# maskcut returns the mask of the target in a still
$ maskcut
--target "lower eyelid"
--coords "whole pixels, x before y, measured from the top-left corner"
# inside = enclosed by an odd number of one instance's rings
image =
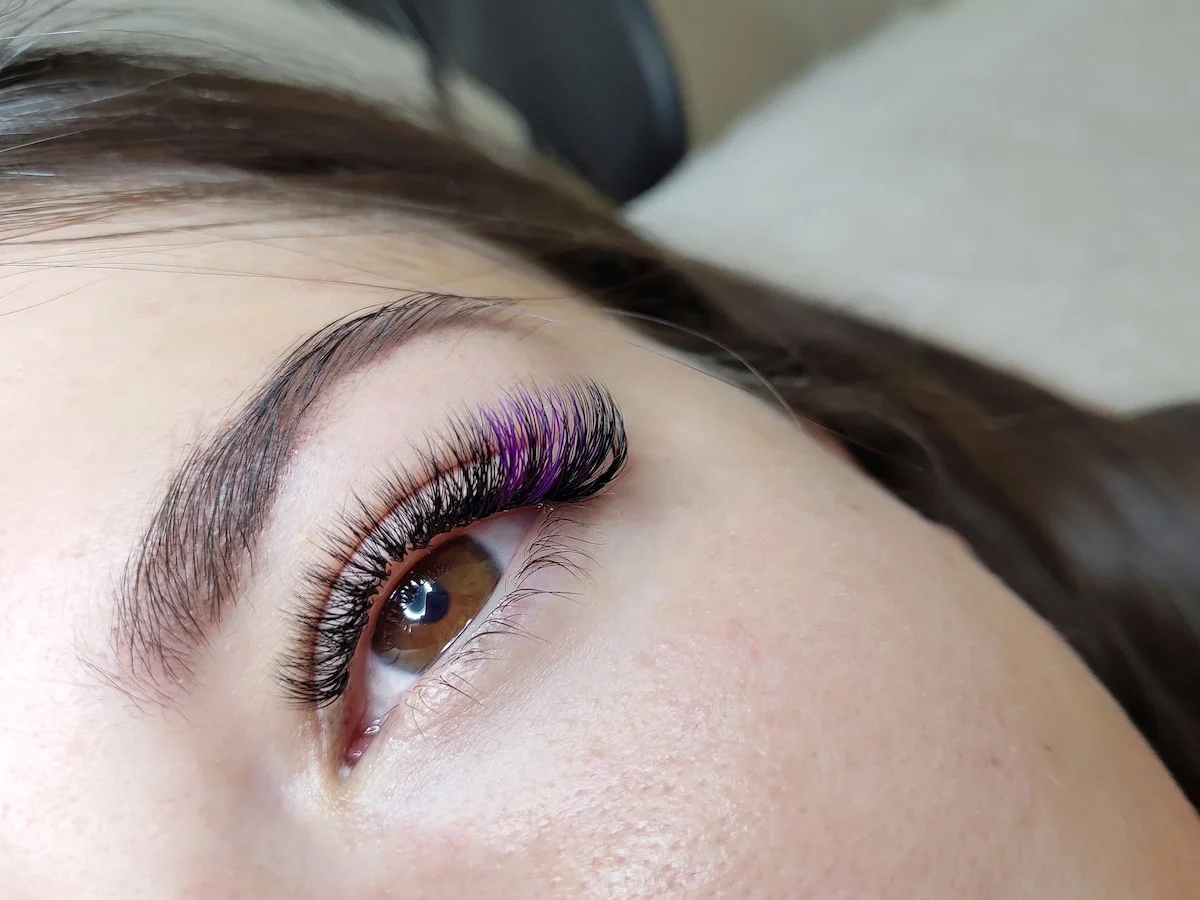
[[[500,642],[513,638],[540,639],[521,624],[535,609],[539,599],[568,592],[535,583],[539,572],[549,568],[564,574],[574,584],[585,574],[588,541],[579,532],[585,527],[571,514],[571,508],[546,508],[531,525],[517,553],[510,560],[507,573],[485,608],[429,668],[417,675],[380,671],[388,667],[374,658],[368,660],[365,684],[377,683],[389,701],[362,718],[365,726],[378,732],[367,737],[394,736],[411,731],[423,733],[431,718],[447,714],[448,707],[459,701],[475,705],[483,699],[474,685],[474,675],[501,655]]]
[[[514,567],[514,561],[527,557],[543,528],[547,512],[528,509],[506,514],[463,530],[488,550],[504,574],[493,593],[479,612],[463,630],[423,672],[411,673],[389,664],[372,652],[368,640],[364,649],[366,657],[363,667],[362,708],[359,714],[362,727],[369,728],[380,723],[405,701],[405,696],[434,672],[442,668],[479,629],[484,628],[499,606],[507,601],[524,564]]]

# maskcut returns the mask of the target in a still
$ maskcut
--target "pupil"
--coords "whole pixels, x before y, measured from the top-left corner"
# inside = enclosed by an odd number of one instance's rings
[[[450,605],[450,598],[448,593],[439,583],[426,579],[412,581],[407,585],[399,605],[405,620],[411,623],[427,624],[437,622],[447,615]]]

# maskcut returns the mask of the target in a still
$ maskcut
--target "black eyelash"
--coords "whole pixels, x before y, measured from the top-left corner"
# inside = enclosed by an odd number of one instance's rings
[[[618,476],[628,456],[623,417],[607,390],[591,380],[514,389],[490,406],[456,415],[447,429],[417,452],[418,465],[410,472],[393,470],[371,503],[356,498],[351,511],[326,540],[327,561],[305,575],[310,591],[299,618],[297,648],[285,659],[281,679],[287,697],[302,707],[319,708],[335,702],[346,690],[359,644],[382,585],[409,554],[427,548],[438,536],[500,513],[544,503],[574,503],[596,495]]]

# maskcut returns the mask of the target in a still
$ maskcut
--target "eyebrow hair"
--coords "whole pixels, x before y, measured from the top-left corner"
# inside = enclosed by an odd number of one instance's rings
[[[274,369],[236,414],[189,452],[170,478],[166,491],[130,556],[115,589],[112,642],[118,658],[117,670],[104,674],[140,701],[164,703],[193,682],[195,656],[228,612],[264,528],[293,453],[303,437],[306,419],[333,385],[418,337],[449,328],[483,328],[508,333],[518,330],[513,313],[502,302],[447,294],[412,294],[369,311],[335,321],[302,341]]]

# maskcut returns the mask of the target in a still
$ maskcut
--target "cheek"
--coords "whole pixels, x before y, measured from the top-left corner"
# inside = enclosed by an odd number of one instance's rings
[[[534,704],[514,711],[488,746],[477,746],[456,770],[456,779],[421,809],[409,807],[409,823],[381,833],[405,835],[405,844],[421,851],[394,857],[378,884],[410,883],[437,886],[431,896],[641,896],[754,896],[785,854],[788,835],[779,811],[787,806],[794,756],[785,750],[786,696],[777,650],[762,631],[732,620],[707,622],[700,628],[681,627],[666,608],[647,618],[608,629],[586,650],[584,665],[559,667]],[[633,595],[630,607],[645,609]]]
[[[599,712],[600,729],[596,720],[576,724],[590,734],[583,769],[567,774],[573,803],[562,820],[570,821],[571,845],[563,855],[584,883],[602,874],[622,896],[696,895],[710,891],[726,896],[752,896],[761,877],[779,859],[778,839],[783,835],[774,801],[787,792],[789,761],[780,744],[776,724],[787,715],[772,698],[782,696],[768,674],[774,667],[766,661],[764,642],[748,629],[737,629],[734,649],[721,645],[728,631],[718,627],[677,634],[631,655],[622,673],[623,701]]]
[[[520,707],[508,706],[483,739],[453,763],[454,778],[399,828],[386,828],[384,834],[404,834],[407,849],[380,883],[436,884],[435,896],[477,894],[484,883],[492,893],[526,896],[788,895],[833,884],[869,893],[879,888],[868,873],[874,863],[894,874],[902,867],[880,856],[905,857],[905,867],[937,866],[937,856],[917,849],[923,844],[946,851],[961,837],[954,825],[954,795],[939,786],[971,774],[954,755],[969,749],[961,739],[952,747],[944,728],[953,701],[921,690],[911,646],[863,592],[879,582],[878,563],[859,558],[851,583],[833,580],[812,558],[813,545],[797,559],[799,527],[788,529],[789,541],[768,540],[754,527],[740,528],[731,516],[718,539],[704,545],[701,533],[678,532],[696,552],[666,554],[660,545],[620,574],[614,572],[596,589],[623,600],[567,665],[560,665]],[[898,826],[889,808],[901,809],[921,827]],[[883,609],[903,601],[896,585]],[[974,835],[976,846],[987,846],[987,835]],[[834,554],[829,566],[848,566]]]
[[[795,738],[800,718],[789,649],[777,640],[779,623],[729,612],[679,616],[675,603],[643,604],[629,593],[630,609],[655,609],[650,616],[631,615],[610,631],[612,643],[594,650],[611,664],[584,673],[545,710],[553,718],[535,749],[524,816],[505,815],[511,836],[525,845],[524,859],[541,859],[573,896],[748,896],[785,890],[780,871],[794,865],[792,816],[805,802],[796,794],[805,780],[799,772],[811,747]],[[697,600],[693,583],[679,594]]]
[[[926,530],[901,511],[875,510],[864,496],[861,517],[847,505],[828,506],[812,521],[796,516],[801,503],[762,496],[750,516],[739,518],[738,506],[690,531],[678,525],[672,530],[679,552],[661,556],[655,571],[655,596],[639,598],[632,579],[622,594],[650,616],[625,615],[619,623],[629,661],[618,672],[625,708],[606,710],[602,720],[616,725],[597,739],[610,785],[590,797],[593,815],[654,821],[688,842],[676,842],[673,858],[692,873],[704,872],[721,895],[782,894],[834,884],[873,893],[879,872],[906,872],[918,883],[969,830],[976,849],[989,846],[991,825],[1020,817],[1027,802],[1020,789],[1028,762],[1015,753],[1010,737],[1021,730],[999,711],[997,685],[1010,675],[993,670],[994,638],[957,611],[971,602],[933,596],[962,584],[958,568]],[[991,806],[989,817],[963,816],[964,795]],[[662,854],[645,854],[642,864],[666,866]],[[966,595],[991,587],[979,579],[963,587]]]

